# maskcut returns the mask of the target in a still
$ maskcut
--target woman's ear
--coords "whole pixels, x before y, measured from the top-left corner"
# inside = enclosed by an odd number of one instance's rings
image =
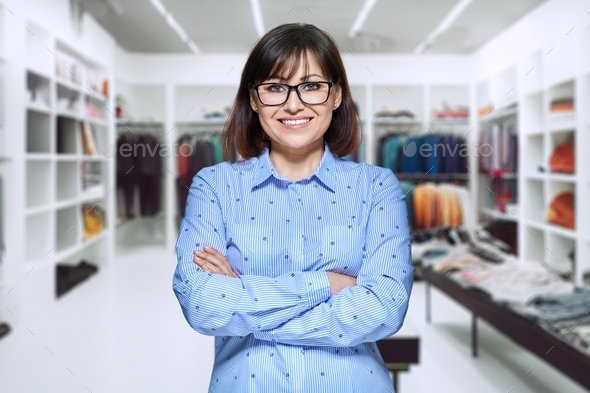
[[[335,85],[332,89],[333,95],[334,93],[334,110],[338,108],[340,106],[342,99],[342,90],[340,86],[341,85]]]
[[[252,109],[257,112],[258,110],[258,105],[257,100],[254,94],[250,93],[250,104]]]

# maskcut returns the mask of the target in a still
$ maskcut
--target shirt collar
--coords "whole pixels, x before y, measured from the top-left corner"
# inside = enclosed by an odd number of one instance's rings
[[[315,177],[319,180],[333,192],[335,189],[335,159],[328,146],[325,142],[324,145],[324,154],[314,173],[309,178]],[[278,179],[284,180],[276,170],[270,160],[268,147],[267,146],[259,157],[257,162],[258,166],[252,182],[252,188],[257,187],[271,176],[274,176]]]

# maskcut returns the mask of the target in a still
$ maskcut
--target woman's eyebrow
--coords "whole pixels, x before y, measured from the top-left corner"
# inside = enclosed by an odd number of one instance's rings
[[[310,77],[314,77],[325,78],[321,75],[317,74],[309,74],[311,75],[304,76],[299,79],[302,81],[309,79]],[[268,79],[269,80],[273,80],[275,79],[280,81],[283,82],[287,81],[289,79],[280,76],[276,76]]]
[[[308,78],[316,76],[322,78],[323,78],[323,76],[318,74],[312,74],[305,76],[300,79],[302,81],[306,79],[310,79]]]

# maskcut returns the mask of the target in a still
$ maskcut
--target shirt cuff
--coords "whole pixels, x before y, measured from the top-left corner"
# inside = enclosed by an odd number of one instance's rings
[[[302,276],[307,290],[308,295],[309,309],[313,308],[317,305],[327,300],[331,297],[331,292],[330,283],[326,271],[315,271],[313,272],[303,272]]]

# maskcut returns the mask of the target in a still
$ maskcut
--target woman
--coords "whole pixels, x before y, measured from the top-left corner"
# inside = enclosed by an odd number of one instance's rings
[[[395,333],[403,323],[412,286],[413,269],[410,263],[410,241],[406,207],[401,186],[390,170],[339,159],[357,149],[359,142],[359,127],[344,67],[336,46],[328,35],[312,25],[291,24],[276,27],[258,41],[246,62],[232,112],[224,130],[224,149],[227,158],[234,143],[243,160],[202,169],[193,180],[177,244],[178,263],[172,285],[189,325],[200,333],[215,336],[215,361],[210,387],[215,392],[393,392],[393,386],[375,342]]]

